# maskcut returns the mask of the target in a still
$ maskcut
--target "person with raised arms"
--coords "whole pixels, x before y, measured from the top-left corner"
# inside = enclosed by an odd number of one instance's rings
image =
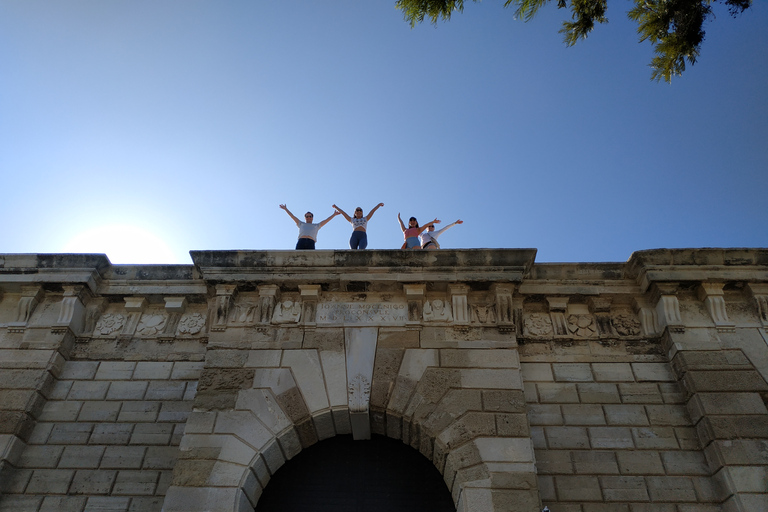
[[[294,221],[299,229],[299,235],[295,250],[314,250],[317,239],[317,235],[320,228],[321,228],[341,212],[335,211],[331,216],[319,223],[313,223],[313,215],[311,211],[304,214],[305,222],[301,221],[289,211],[285,203],[278,206],[284,210]]]

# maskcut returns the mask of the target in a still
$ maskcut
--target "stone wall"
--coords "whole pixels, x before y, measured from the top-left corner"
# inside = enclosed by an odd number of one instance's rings
[[[364,440],[377,433],[404,441],[436,465],[459,511],[553,511],[768,511],[768,383],[768,250],[660,250],[637,252],[624,264],[534,264],[535,250],[520,250],[191,252],[194,266],[115,266],[100,255],[0,255],[0,510],[252,511],[272,474],[304,448],[340,433]]]

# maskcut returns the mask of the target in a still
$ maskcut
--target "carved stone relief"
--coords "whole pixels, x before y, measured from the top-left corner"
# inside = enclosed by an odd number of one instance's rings
[[[637,336],[641,334],[641,323],[635,316],[629,313],[617,313],[612,318],[612,324],[616,332],[621,336]]]
[[[94,335],[108,336],[120,330],[125,326],[126,318],[124,315],[120,314],[107,313],[100,318],[96,324],[94,331]]]
[[[524,318],[524,325],[526,333],[533,336],[551,336],[553,333],[553,328],[551,319],[549,315],[541,313],[531,313]]]
[[[289,299],[282,302],[278,302],[275,307],[272,322],[277,324],[294,323],[298,323],[301,317],[302,307],[300,303],[296,302]]]
[[[370,382],[362,374],[358,373],[348,381],[348,403],[350,411],[355,412],[363,412],[368,410],[370,399]]]
[[[471,306],[471,319],[472,323],[489,324],[495,324],[496,322],[495,304],[476,304]]]
[[[453,318],[450,305],[442,300],[438,299],[431,301],[425,301],[423,309],[423,317],[424,321],[441,321],[448,322],[453,320]]]
[[[136,333],[144,337],[151,337],[156,336],[163,331],[167,320],[167,317],[163,314],[146,314],[142,315],[138,326],[136,330]]]
[[[597,326],[594,319],[591,315],[581,314],[570,314],[567,320],[568,326],[568,330],[574,337],[593,337],[597,335]]]
[[[205,316],[199,313],[191,313],[183,316],[179,322],[178,333],[184,335],[194,335],[200,333],[203,329],[205,325]]]

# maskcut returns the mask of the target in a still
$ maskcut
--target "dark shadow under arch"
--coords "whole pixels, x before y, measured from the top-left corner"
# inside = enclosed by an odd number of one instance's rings
[[[270,480],[256,506],[255,512],[393,512],[455,512],[453,501],[440,473],[422,454],[401,441],[375,435],[368,441],[354,441],[350,435],[338,435],[307,448],[282,466]]]

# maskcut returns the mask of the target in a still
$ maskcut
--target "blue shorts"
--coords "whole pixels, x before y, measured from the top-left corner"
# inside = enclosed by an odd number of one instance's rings
[[[367,233],[364,231],[353,231],[349,243],[350,249],[358,249],[362,250],[366,249],[367,245]]]
[[[315,250],[315,241],[309,238],[299,238],[296,245],[296,250]]]
[[[413,237],[408,237],[405,241],[407,250],[408,249],[421,248],[419,237],[415,236]]]

